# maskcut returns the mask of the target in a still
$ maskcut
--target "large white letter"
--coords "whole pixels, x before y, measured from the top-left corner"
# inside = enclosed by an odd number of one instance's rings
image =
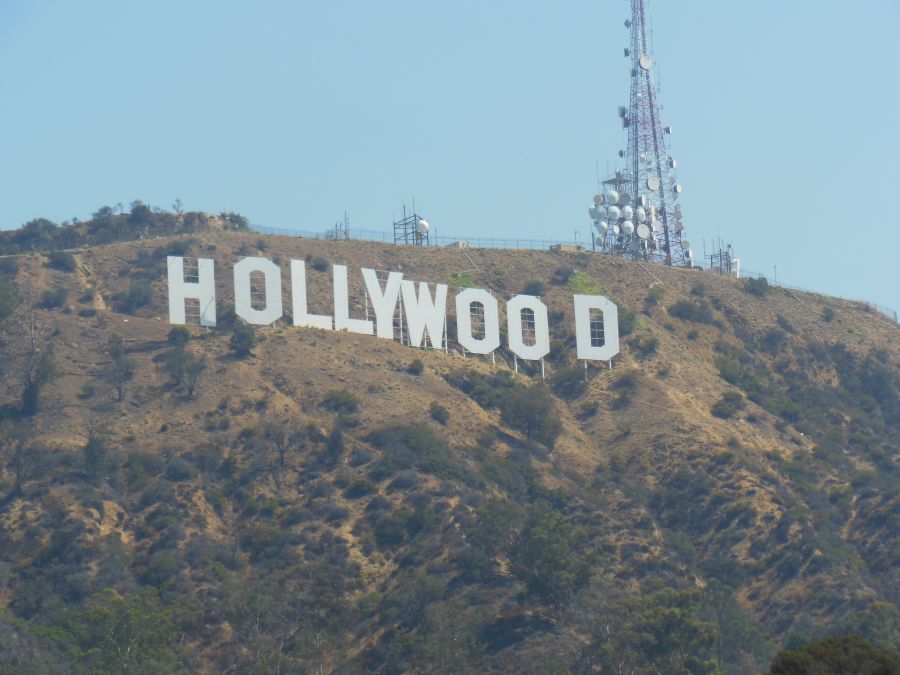
[[[333,265],[333,288],[335,313],[334,318],[335,330],[346,330],[350,332],[368,335],[373,335],[373,323],[367,320],[351,319],[349,315],[349,304],[347,274],[347,268],[343,265]]]
[[[253,325],[269,325],[282,317],[283,313],[282,300],[281,273],[280,268],[270,260],[258,257],[249,257],[240,261],[234,266],[235,310],[236,315]],[[252,306],[250,274],[257,271],[264,275],[265,293],[265,309],[255,310]]]
[[[574,300],[577,346],[577,358],[584,360],[597,360],[608,361],[620,351],[619,339],[617,306],[604,296],[575,295]],[[602,312],[603,322],[602,333],[598,330],[592,332],[591,319],[591,310],[598,310]]]
[[[548,315],[547,308],[537,296],[517,295],[507,303],[508,338],[510,350],[519,357],[528,360],[541,360],[550,350]],[[534,331],[535,343],[531,345],[525,345],[523,337],[523,326],[522,313],[523,309],[529,309],[533,312],[534,320]]]
[[[300,327],[320,328],[328,330],[332,329],[332,317],[323,315],[308,314],[305,262],[301,260],[291,260],[292,301],[293,325]]]
[[[414,281],[404,280],[401,282],[402,296],[406,315],[409,341],[412,346],[422,346],[424,335],[426,328],[433,347],[442,348],[446,309],[447,285],[437,283],[435,299],[432,299],[427,283],[419,281],[419,292],[417,298]]]
[[[499,316],[498,301],[487,290],[470,288],[459,293],[455,300],[457,320],[457,340],[467,351],[477,354],[489,354],[500,346]],[[477,302],[483,306],[484,338],[475,338],[472,332],[472,319],[471,306]]]
[[[400,293],[401,283],[403,275],[399,272],[390,272],[383,291],[382,291],[375,271],[367,268],[362,268],[362,273],[376,319],[376,333],[379,338],[393,339],[394,335],[393,318]]]
[[[184,281],[184,257],[176,256],[167,256],[168,280],[169,315],[171,324],[185,324],[185,298],[198,299],[200,306],[200,326],[216,326],[215,286],[214,277],[214,261],[210,259],[198,259],[198,283],[188,283]]]

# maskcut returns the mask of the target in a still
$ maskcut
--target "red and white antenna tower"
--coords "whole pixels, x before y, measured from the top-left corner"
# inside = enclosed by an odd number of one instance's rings
[[[596,229],[595,250],[633,259],[654,261],[676,266],[693,267],[693,255],[689,242],[685,239],[680,198],[683,189],[676,176],[677,161],[670,154],[667,141],[672,129],[661,122],[658,85],[654,79],[654,60],[648,33],[644,0],[631,0],[632,16],[624,24],[630,31],[630,46],[624,51],[631,64],[630,104],[619,108],[619,116],[627,136],[627,147],[618,154],[625,162],[625,167],[601,183],[600,193],[596,195],[589,212]]]

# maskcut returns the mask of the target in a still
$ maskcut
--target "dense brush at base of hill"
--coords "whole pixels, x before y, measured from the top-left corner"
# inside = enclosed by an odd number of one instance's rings
[[[888,651],[898,646],[898,448],[900,444],[900,351],[897,326],[858,304],[679,269],[653,267],[653,278],[638,264],[597,255],[422,248],[258,236],[218,229],[189,235],[0,259],[2,426],[0,430],[0,672],[580,672],[753,673],[767,668],[777,650],[827,635],[856,633]],[[289,298],[288,260],[307,259],[312,313],[331,313],[330,263],[349,265],[352,298],[363,298],[358,267],[403,271],[408,279],[490,288],[501,298],[525,290],[542,295],[551,312],[553,346],[543,383],[539,371],[500,350],[495,361],[352,334],[293,328],[288,317],[269,328],[243,329],[232,314],[231,264],[247,254],[273,257],[281,266]],[[174,330],[167,323],[165,253],[216,259],[219,328]],[[611,369],[575,363],[571,293],[602,292],[619,304],[623,349]]]

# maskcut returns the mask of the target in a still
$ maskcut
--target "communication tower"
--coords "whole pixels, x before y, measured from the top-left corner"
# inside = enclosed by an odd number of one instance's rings
[[[713,253],[705,256],[709,261],[709,269],[719,275],[740,278],[740,271],[741,269],[740,260],[734,256],[733,244],[729,243],[723,247],[721,240],[715,240]]]
[[[429,233],[430,227],[429,222],[413,211],[412,215],[407,215],[406,207],[404,204],[402,219],[393,223],[394,233],[394,243],[417,245],[427,245],[429,242]]]
[[[630,30],[630,46],[623,51],[631,66],[630,105],[620,107],[618,113],[625,132],[627,145],[618,155],[626,164],[611,177],[602,181],[589,213],[595,227],[594,250],[638,260],[646,260],[687,267],[693,267],[693,251],[684,236],[683,212],[679,201],[683,188],[676,176],[677,162],[669,153],[668,138],[673,129],[663,124],[660,117],[659,88],[654,78],[654,59],[644,0],[631,0],[631,18],[625,21],[625,27]]]

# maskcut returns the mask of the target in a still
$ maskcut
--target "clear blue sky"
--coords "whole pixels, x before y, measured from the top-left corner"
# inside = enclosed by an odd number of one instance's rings
[[[626,2],[617,0],[411,2],[160,0],[0,0],[0,228],[11,228],[39,215],[58,221],[88,217],[98,206],[137,199],[167,208],[179,197],[187,209],[239,211],[258,224],[313,230],[326,228],[348,211],[354,227],[388,231],[404,200],[415,205],[442,235],[568,239],[589,236],[588,206],[596,185],[596,164],[613,167],[623,139],[616,108],[628,100]],[[672,150],[679,163],[685,220],[695,251],[717,236],[733,241],[744,266],[798,286],[900,307],[898,196],[900,185],[900,1],[764,0],[733,2],[655,0],[650,4],[666,122],[673,125]]]

